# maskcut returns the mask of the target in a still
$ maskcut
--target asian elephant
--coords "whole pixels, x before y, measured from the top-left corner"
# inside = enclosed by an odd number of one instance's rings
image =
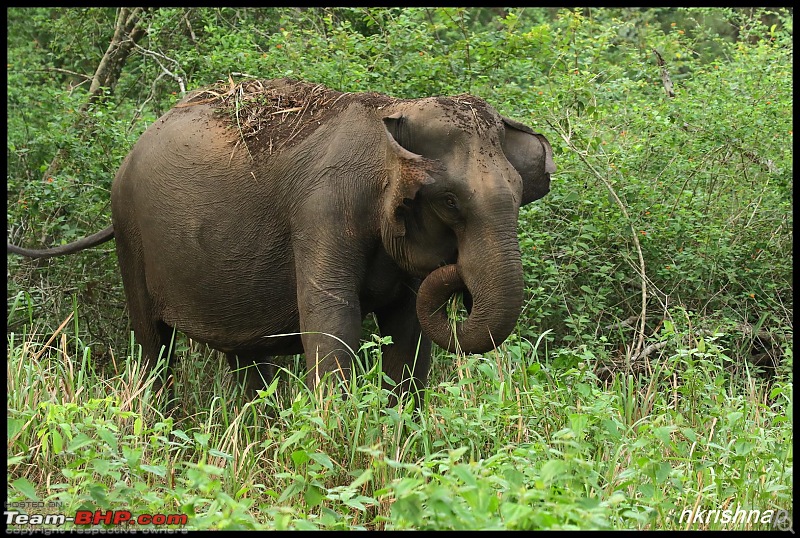
[[[401,99],[377,93],[341,93],[319,85],[287,79],[246,81],[193,92],[149,127],[124,159],[111,190],[112,226],[72,245],[37,252],[8,244],[8,251],[37,258],[70,253],[114,238],[133,329],[142,349],[145,369],[151,367],[176,330],[227,354],[233,367],[264,363],[248,370],[250,388],[261,384],[259,373],[271,356],[306,353],[308,385],[314,386],[323,373],[335,371],[349,378],[353,351],[358,349],[363,317],[374,311],[380,332],[393,338],[383,352],[383,371],[398,384],[400,392],[425,386],[429,369],[431,340],[446,349],[477,353],[493,349],[511,334],[523,305],[523,277],[517,233],[519,207],[547,195],[554,166],[551,147],[544,136],[498,113],[484,101],[471,95]],[[452,331],[444,304],[458,291],[464,291],[470,315]]]

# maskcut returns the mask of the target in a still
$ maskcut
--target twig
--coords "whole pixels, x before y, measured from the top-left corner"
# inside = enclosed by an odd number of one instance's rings
[[[34,72],[55,72],[67,74],[82,78],[86,81],[91,81],[92,76],[60,68],[52,67],[45,67],[47,68],[31,70]]]
[[[153,81],[151,85],[151,90],[148,96],[140,105],[136,110],[134,115],[129,124],[129,128],[133,128],[137,119],[141,117],[144,108],[148,102],[155,98],[156,90],[156,85],[159,80],[165,76],[165,73],[160,73]]]
[[[613,330],[618,328],[627,327],[635,328],[634,325],[638,318],[638,315],[633,315],[628,318],[606,326],[604,330],[608,331]]]
[[[645,335],[645,325],[647,317],[647,278],[644,259],[642,249],[636,231],[634,224],[626,208],[610,183],[588,160],[584,152],[577,149],[569,137],[565,135],[562,129],[555,125],[547,118],[546,121],[550,127],[557,131],[569,148],[576,153],[583,162],[597,179],[603,183],[610,193],[623,214],[629,226],[632,236],[632,240],[638,255],[639,265],[639,270],[641,281],[641,303],[640,326],[638,338],[635,348],[631,352],[631,357],[638,356],[643,347]]]
[[[197,39],[189,20],[188,15],[191,8],[183,12],[183,19],[188,29],[190,34],[191,40],[195,46],[195,48],[199,48],[198,47]]]
[[[242,101],[243,89],[240,85],[237,87],[234,83],[231,75],[229,75],[229,80],[231,91],[234,95],[235,105],[235,116],[237,124],[237,127],[240,137],[252,160],[253,156],[245,139],[241,123],[239,114]],[[238,89],[239,93],[238,95],[234,94],[236,89]],[[233,152],[231,155],[231,160],[233,157]]]
[[[35,362],[44,352],[57,336],[64,328],[73,317],[73,313],[70,313],[67,317],[48,340],[42,348],[31,360]]]
[[[161,68],[164,73],[174,79],[178,83],[182,97],[186,95],[185,82],[185,77],[186,75],[179,62],[170,58],[163,54],[142,47],[134,42],[133,46],[145,55],[152,57]],[[158,58],[161,58],[173,63],[177,67],[176,71],[180,71],[184,76],[177,75],[165,67]]]
[[[633,363],[637,362],[646,357],[647,357],[654,352],[663,348],[666,347],[669,342],[667,341],[660,341],[662,342],[657,342],[648,346],[635,356],[631,358],[631,362]]]
[[[671,98],[675,96],[673,89],[673,84],[671,80],[668,72],[666,68],[666,63],[661,55],[657,50],[653,49],[654,54],[656,55],[657,63],[659,67],[663,85],[666,92],[667,96]]]
[[[292,108],[284,109],[275,111],[270,113],[270,115],[273,115],[285,113],[295,112],[299,111],[303,109],[303,107],[294,107]]]

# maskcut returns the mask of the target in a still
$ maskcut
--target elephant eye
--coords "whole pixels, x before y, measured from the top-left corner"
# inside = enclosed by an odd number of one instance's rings
[[[457,210],[458,208],[458,202],[455,196],[451,194],[449,194],[444,197],[444,203],[446,207],[450,209]]]

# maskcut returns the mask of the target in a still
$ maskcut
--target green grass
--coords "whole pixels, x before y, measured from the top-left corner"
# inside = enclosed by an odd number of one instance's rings
[[[430,387],[419,415],[403,404],[387,407],[388,392],[380,389],[380,349],[377,336],[359,351],[366,368],[348,388],[348,398],[310,393],[296,372],[286,373],[252,401],[247,401],[219,355],[179,340],[175,392],[178,403],[172,417],[162,416],[166,394],[153,392],[153,376],[142,376],[136,357],[115,357],[105,368],[96,368],[88,348],[65,333],[78,327],[69,323],[55,336],[39,332],[8,335],[8,501],[32,508],[38,501],[70,516],[78,510],[129,510],[134,514],[187,514],[189,529],[660,529],[769,528],[760,522],[680,521],[683,510],[791,509],[793,480],[791,348],[785,349],[784,364],[768,379],[745,367],[734,370],[717,337],[668,334],[665,360],[652,364],[647,376],[621,375],[602,382],[593,372],[598,362],[591,350],[545,349],[544,340],[521,347],[515,339],[483,356],[436,355]]]

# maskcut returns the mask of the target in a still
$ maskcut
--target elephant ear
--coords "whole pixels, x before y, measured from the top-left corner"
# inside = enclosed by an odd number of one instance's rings
[[[384,207],[383,232],[386,237],[401,237],[406,235],[406,215],[411,210],[414,199],[422,186],[434,183],[434,179],[429,173],[440,168],[438,161],[428,159],[410,151],[404,147],[403,141],[407,141],[409,137],[409,128],[406,118],[397,113],[383,119],[387,144],[388,172],[387,183],[384,187]]]
[[[539,199],[548,194],[550,187],[550,174],[556,172],[552,149],[547,139],[542,135],[535,132],[527,126],[510,118],[502,117],[505,128],[505,139],[503,143],[503,149],[507,159],[519,173],[523,181],[523,190],[521,206]]]

